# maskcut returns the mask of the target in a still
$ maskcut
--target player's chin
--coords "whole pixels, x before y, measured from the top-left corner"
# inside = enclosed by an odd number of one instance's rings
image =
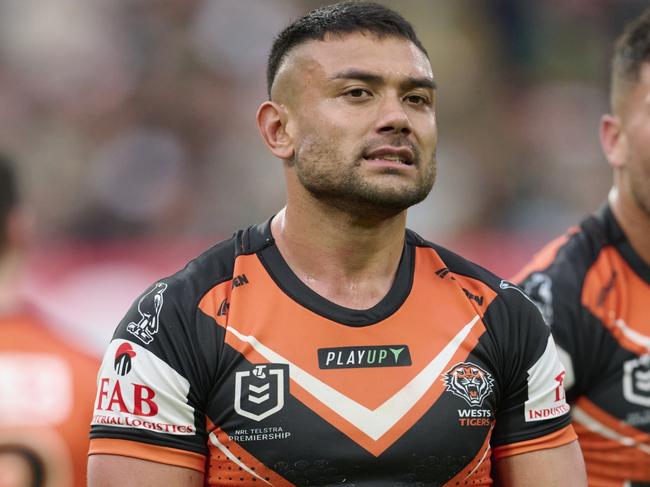
[[[427,197],[430,188],[415,184],[399,184],[399,181],[395,181],[394,184],[386,184],[377,186],[367,193],[365,198],[366,202],[380,208],[388,210],[402,211],[420,202]]]
[[[427,180],[423,175],[416,171],[388,168],[384,168],[380,170],[373,170],[366,173],[365,181],[378,191],[383,191],[397,193],[409,193],[421,191],[421,187],[428,185]]]

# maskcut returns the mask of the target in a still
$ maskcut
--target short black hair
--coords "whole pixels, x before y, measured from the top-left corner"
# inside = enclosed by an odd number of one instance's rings
[[[616,41],[612,62],[611,81],[611,99],[612,109],[616,112],[621,107],[622,97],[629,87],[639,81],[642,65],[650,62],[650,8],[647,8],[634,20],[627,24],[623,32]]]
[[[0,154],[0,250],[7,244],[7,236],[8,218],[11,211],[17,204],[18,194],[16,178],[11,161],[7,155]]]
[[[358,32],[367,32],[380,37],[392,36],[407,39],[415,45],[428,57],[428,53],[416,35],[413,26],[398,13],[380,4],[362,1],[346,1],[331,5],[320,7],[311,11],[304,16],[296,20],[278,34],[273,43],[267,62],[267,91],[270,100],[272,87],[278,70],[282,62],[293,48],[309,40],[323,40],[327,34],[340,35]]]

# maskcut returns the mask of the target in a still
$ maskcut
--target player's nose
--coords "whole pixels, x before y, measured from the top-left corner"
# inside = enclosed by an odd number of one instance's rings
[[[405,109],[403,100],[398,95],[391,95],[383,98],[380,104],[379,109],[376,126],[376,130],[381,133],[397,133],[407,135],[412,132],[411,123]]]

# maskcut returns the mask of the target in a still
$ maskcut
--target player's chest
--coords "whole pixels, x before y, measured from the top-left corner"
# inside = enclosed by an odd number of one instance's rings
[[[597,352],[608,357],[597,377],[598,387],[591,387],[587,394],[588,399],[598,406],[605,414],[643,431],[650,431],[650,316],[646,310],[650,301],[650,285],[640,278],[618,254],[609,255],[608,265],[597,266],[589,272],[586,278],[582,298],[583,312],[587,314],[586,321],[593,315],[602,326],[602,339],[598,342],[601,349]],[[607,418],[590,418],[596,421],[603,421]]]
[[[389,469],[378,477],[406,483],[424,482],[428,485],[442,483],[457,474],[485,451],[493,423],[500,388],[499,379],[489,358],[492,354],[479,339],[485,331],[482,321],[470,308],[460,306],[454,311],[434,306],[425,306],[416,311],[407,307],[382,322],[364,327],[343,326],[304,308],[281,300],[258,301],[253,307],[233,298],[230,303],[227,330],[217,378],[208,413],[215,427],[212,446],[245,452],[244,456],[297,485],[305,485],[317,478],[327,479],[327,483],[341,482],[345,478],[366,481],[379,471]]]
[[[624,259],[621,255],[611,249],[607,249],[586,275],[583,285],[581,297],[581,306],[584,311],[599,320],[621,347],[638,355],[642,355],[650,351],[650,316],[648,312],[648,303],[650,303],[650,283],[646,282]]]

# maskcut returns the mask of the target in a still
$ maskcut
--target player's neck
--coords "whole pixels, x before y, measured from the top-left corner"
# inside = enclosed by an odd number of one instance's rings
[[[645,263],[650,265],[650,216],[640,208],[631,195],[614,187],[609,194],[608,200],[616,219],[629,241],[632,247]]]
[[[342,306],[355,309],[367,309],[378,303],[390,290],[399,264],[404,245],[405,227],[405,213],[380,221],[365,221],[331,208],[306,208],[302,205],[289,205],[272,220],[272,232],[278,248],[291,269],[307,286],[325,298]]]

